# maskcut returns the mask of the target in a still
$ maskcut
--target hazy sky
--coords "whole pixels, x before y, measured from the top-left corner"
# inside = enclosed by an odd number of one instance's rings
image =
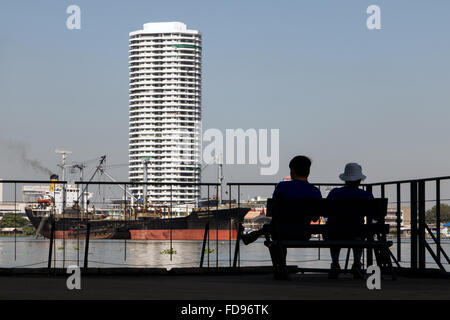
[[[0,178],[16,178],[47,179],[47,175],[23,164],[19,156],[24,153],[54,171],[59,158],[53,151],[58,148],[74,151],[71,160],[90,160],[107,153],[109,164],[126,164],[128,160],[128,32],[140,29],[145,22],[180,21],[203,33],[203,128],[245,128],[278,128],[280,132],[280,172],[273,176],[260,176],[258,166],[226,166],[226,181],[277,181],[288,174],[287,165],[292,155],[305,154],[313,159],[311,180],[317,182],[336,182],[346,162],[355,161],[361,163],[369,182],[450,174],[450,125],[450,1],[311,1],[184,1],[2,1],[0,9]],[[366,8],[372,4],[380,5],[382,30],[368,30]],[[81,30],[68,30],[66,9],[71,3],[81,7]],[[125,165],[109,172],[121,180],[128,179]],[[204,182],[215,180],[215,167],[204,171]]]

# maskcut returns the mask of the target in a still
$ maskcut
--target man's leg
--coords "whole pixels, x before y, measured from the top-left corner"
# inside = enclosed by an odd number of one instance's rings
[[[264,224],[262,228],[256,231],[250,232],[249,234],[241,235],[241,238],[244,244],[247,245],[254,242],[260,237],[264,235],[267,237],[269,236],[269,226],[268,224]]]
[[[359,264],[360,266],[361,262],[360,262],[362,255],[363,249],[361,248],[353,248],[353,254],[354,260],[354,264]]]
[[[339,257],[341,248],[337,247],[334,247],[330,248],[330,253],[332,260],[332,264],[335,265],[339,265]]]
[[[339,247],[332,247],[331,249],[330,247],[330,252],[332,260],[331,268],[328,277],[331,279],[337,279],[341,269],[339,263],[339,257],[341,248]]]

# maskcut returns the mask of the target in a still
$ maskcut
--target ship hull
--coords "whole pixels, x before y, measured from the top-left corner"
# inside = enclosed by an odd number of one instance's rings
[[[223,209],[199,212],[195,212],[186,217],[167,219],[147,219],[142,223],[129,226],[131,240],[203,240],[204,238],[206,225],[209,225],[208,240],[235,240],[237,236],[237,223],[242,222],[245,215],[250,210],[247,208],[232,208],[230,209]]]
[[[87,237],[86,236],[88,222],[90,225],[89,235],[90,239],[130,239],[130,234],[127,228],[129,222],[125,221],[92,220],[79,219],[74,218],[62,218],[54,220],[55,226],[54,239],[79,239]],[[25,210],[28,218],[36,230],[38,230],[39,234],[46,238],[50,238],[51,230],[51,220],[40,216],[36,216],[31,209],[27,208]]]
[[[150,230],[130,230],[131,238],[133,240],[198,240],[204,240],[205,230],[203,229],[175,229]],[[237,235],[236,229],[231,230],[209,230],[208,235],[209,240],[217,240],[221,241],[230,240],[236,239]]]
[[[74,218],[62,218],[54,220],[55,226],[54,239],[82,239],[86,237],[87,224],[89,221],[90,227],[90,231],[89,235],[90,239],[120,239],[143,240],[203,240],[205,232],[205,226],[209,224],[209,231],[208,236],[209,240],[225,240],[236,239],[237,235],[237,223],[242,221],[245,215],[250,210],[245,208],[234,208],[230,209],[223,209],[199,212],[195,212],[186,217],[178,217],[166,219],[146,218],[138,220],[121,221],[103,220],[85,220]],[[36,216],[31,209],[26,208],[26,213],[34,227],[38,230],[40,235],[50,239],[51,227],[50,218],[42,221],[43,217]]]

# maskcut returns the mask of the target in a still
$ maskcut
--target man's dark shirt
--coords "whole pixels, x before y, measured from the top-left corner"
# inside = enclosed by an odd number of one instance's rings
[[[298,180],[292,179],[294,180],[283,181],[278,183],[273,193],[272,198],[277,200],[298,199],[306,198],[321,199],[322,197],[320,190],[316,187],[309,183],[305,181]],[[299,234],[297,230],[291,229],[286,225],[284,225],[282,231],[285,237],[289,238],[291,233],[295,235],[294,239],[295,238],[299,238]],[[309,225],[311,220],[315,221],[320,217],[316,216],[303,216],[304,212],[301,219],[305,225]],[[311,236],[308,232],[303,235],[303,240],[308,240]],[[276,232],[276,228],[271,231],[273,237],[277,238]]]
[[[306,198],[322,198],[321,192],[318,188],[307,182],[299,180],[293,179],[294,180],[283,181],[279,182],[274,190],[272,198],[279,200],[287,199]]]

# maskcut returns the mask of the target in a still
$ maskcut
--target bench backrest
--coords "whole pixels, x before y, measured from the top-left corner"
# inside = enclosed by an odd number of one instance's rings
[[[280,221],[285,221],[289,223],[300,223],[318,219],[321,216],[336,221],[342,221],[351,220],[355,218],[368,218],[368,220],[376,220],[382,223],[387,213],[387,203],[388,199],[384,198],[377,198],[373,199],[295,199],[283,200],[267,199],[267,215]]]
[[[384,224],[387,211],[387,205],[388,199],[384,198],[377,198],[375,199],[296,199],[282,200],[268,199],[267,204],[267,216],[272,217],[272,225],[281,233],[292,234],[298,232],[310,233],[315,229],[310,227],[310,221],[315,221],[322,217],[327,217],[327,226],[344,226],[348,227],[361,225],[365,222],[370,224],[374,219],[380,224]],[[315,228],[318,230],[325,230],[322,228]]]

